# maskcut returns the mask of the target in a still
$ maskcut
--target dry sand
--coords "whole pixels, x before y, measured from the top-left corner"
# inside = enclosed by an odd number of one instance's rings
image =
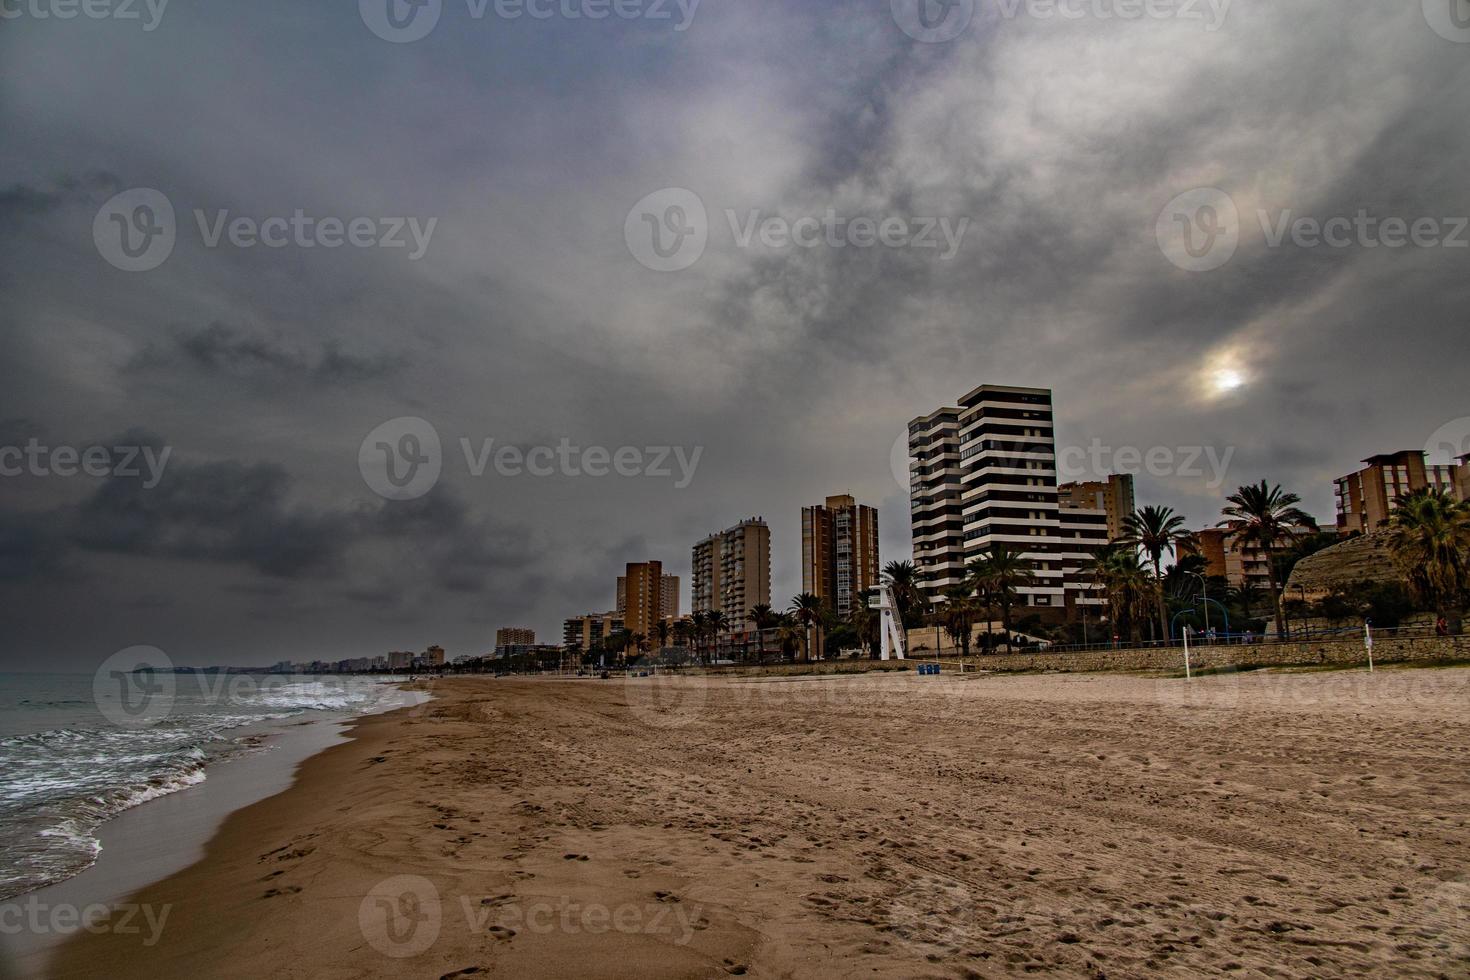
[[[989,976],[1044,972],[1114,977],[1230,973],[1235,976],[1470,976],[1470,670],[1384,670],[1370,678],[1362,672],[1227,675],[1193,680],[1069,675],[956,679],[898,675],[779,680],[443,681],[430,705],[361,721],[354,740],[309,760],[292,789],[231,816],[198,865],[144,890],[137,901],[172,906],[161,941],[146,949],[135,935],[82,935],[62,949],[58,975],[128,977],[436,977]]]

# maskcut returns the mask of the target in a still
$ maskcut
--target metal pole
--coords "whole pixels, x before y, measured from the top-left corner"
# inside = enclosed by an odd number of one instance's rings
[[[1202,600],[1204,607],[1204,614],[1205,634],[1207,638],[1210,636],[1209,629],[1209,604],[1207,592],[1207,580],[1201,574],[1200,579],[1202,587]]]
[[[1192,628],[1186,624],[1183,631],[1184,647],[1184,654],[1186,670],[1186,680],[1192,679],[1192,675],[1190,659],[1189,636]]]

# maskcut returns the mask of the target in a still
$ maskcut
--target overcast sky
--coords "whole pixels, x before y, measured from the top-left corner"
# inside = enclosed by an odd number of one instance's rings
[[[545,18],[462,0],[332,2],[136,3],[139,18],[43,17],[53,0],[6,0],[0,74],[0,446],[123,450],[71,474],[67,454],[1,458],[0,569],[1,667],[88,670],[121,647],[152,644],[183,664],[347,657],[443,644],[452,656],[489,650],[497,625],[527,624],[555,642],[565,616],[610,608],[622,563],[656,557],[688,583],[691,544],[754,514],[771,523],[776,604],[800,591],[800,506],[846,491],[879,508],[884,560],[910,557],[906,489],[896,480],[893,447],[908,421],[985,382],[1053,387],[1061,445],[1174,449],[1138,475],[1139,500],[1178,507],[1195,527],[1212,523],[1229,488],[1265,477],[1301,494],[1312,513],[1332,521],[1332,481],[1368,454],[1470,437],[1465,379],[1470,216],[1470,35],[1434,0],[1248,0],[1154,5],[1160,17],[1123,18],[1128,0],[1069,5],[1075,19],[1007,0],[916,10],[904,0],[654,2],[611,5],[565,0]],[[1327,244],[1291,232],[1271,245],[1285,210],[1290,219],[1367,215]],[[1399,248],[1381,243],[1384,218],[1435,219]],[[653,449],[618,471],[588,447]],[[518,468],[502,447],[543,451]],[[402,488],[383,480],[393,451]]]

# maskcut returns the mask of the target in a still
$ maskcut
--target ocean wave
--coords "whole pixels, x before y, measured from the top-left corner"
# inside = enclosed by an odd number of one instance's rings
[[[57,727],[0,737],[0,840],[7,842],[0,860],[0,901],[72,876],[93,865],[101,847],[98,836],[100,826],[123,811],[204,782],[207,767],[223,760],[268,749],[264,730],[241,732],[242,727],[278,724],[312,711],[355,714],[384,707],[398,692],[394,685],[378,683],[291,682],[248,689],[201,691],[199,697],[181,698],[173,714],[153,727],[126,729],[107,726],[100,716],[79,714],[77,708],[93,702],[61,695],[30,698],[28,708],[55,710]]]

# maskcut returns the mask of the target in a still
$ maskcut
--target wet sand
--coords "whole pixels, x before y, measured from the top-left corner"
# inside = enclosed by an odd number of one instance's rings
[[[1255,673],[1184,680],[1127,676],[918,677],[911,674],[810,679],[443,681],[430,704],[355,722],[352,739],[305,762],[292,788],[231,815],[197,864],[142,890],[134,901],[170,913],[154,946],[135,933],[80,934],[59,952],[56,976],[344,977],[415,976],[595,977],[1140,975],[1331,976],[1463,976],[1470,972],[1470,670],[1384,670],[1377,672]]]

